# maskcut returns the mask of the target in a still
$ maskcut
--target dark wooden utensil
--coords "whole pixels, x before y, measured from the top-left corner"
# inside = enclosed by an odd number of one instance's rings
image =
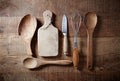
[[[96,14],[92,12],[88,12],[86,15],[86,23],[85,21],[87,32],[87,67],[89,70],[93,69],[93,34],[95,27],[97,23],[97,15]]]

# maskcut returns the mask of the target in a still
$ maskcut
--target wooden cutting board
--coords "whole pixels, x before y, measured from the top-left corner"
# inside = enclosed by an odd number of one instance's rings
[[[57,56],[58,54],[58,29],[52,25],[51,20],[52,16],[52,12],[48,10],[47,10],[45,11],[44,11],[43,15],[44,21],[44,25],[38,29],[38,56],[49,57],[53,56]]]

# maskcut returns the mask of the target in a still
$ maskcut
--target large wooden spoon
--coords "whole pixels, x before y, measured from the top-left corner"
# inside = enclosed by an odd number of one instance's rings
[[[19,32],[19,34],[25,42],[27,49],[27,53],[28,55],[32,55],[31,46],[31,41],[36,29],[37,25],[37,21],[35,17],[29,14],[25,16],[24,16],[21,21],[19,25],[18,34]]]
[[[85,24],[86,22],[87,36],[87,68],[90,70],[94,69],[93,68],[93,34],[95,27],[97,23],[97,15],[96,14],[92,12],[88,12],[86,15],[86,20]]]
[[[27,58],[23,61],[23,65],[27,68],[30,69],[34,69],[40,67],[44,65],[50,64],[59,65],[67,65],[72,63],[72,61],[70,60],[62,60],[48,61],[37,58]]]

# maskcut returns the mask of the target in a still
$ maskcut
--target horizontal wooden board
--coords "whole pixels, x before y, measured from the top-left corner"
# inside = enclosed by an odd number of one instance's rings
[[[120,35],[119,31],[120,32],[119,24],[120,22],[119,15],[117,18],[113,19],[112,18],[111,16],[107,16],[109,17],[105,19],[104,18],[103,16],[102,21],[100,17],[100,23],[99,21],[99,17],[98,19],[98,23],[95,29],[94,33],[94,37],[98,38],[99,37],[119,37]],[[0,34],[7,34],[11,33],[18,34],[18,30],[19,24],[22,18],[23,17],[0,17]],[[55,26],[59,29],[60,35],[61,38],[62,36],[62,31],[61,33],[62,28],[61,30],[62,24],[61,25],[62,21],[62,16],[59,16],[57,20],[56,18],[56,24],[52,24]],[[86,33],[85,25],[82,23],[79,34],[77,35],[81,37],[85,37],[87,36]],[[71,26],[72,26],[70,22],[71,21],[69,17],[68,19],[69,23],[68,28],[68,35],[69,37],[73,37],[74,33]],[[38,21],[37,22],[38,26],[37,24],[37,28],[41,27],[43,24],[43,22],[42,17],[36,17]]]
[[[120,13],[120,7],[119,9],[120,4],[119,0],[114,0],[116,1],[111,0],[107,1],[103,0],[102,1],[96,0],[85,0],[87,1],[81,0],[62,0],[58,1],[54,0],[35,0],[37,1],[31,0],[8,0],[2,0],[0,4],[0,17],[21,17],[21,18],[27,14],[31,14],[38,18],[41,23],[43,22],[42,13],[47,9],[51,10],[54,14],[53,21],[54,25],[60,29],[61,31],[61,23],[63,14],[66,14],[68,18],[69,30],[69,36],[73,36],[73,32],[71,28],[71,24],[70,19],[72,15],[72,14],[77,12],[81,14],[83,17],[84,18],[86,13],[91,11],[96,12],[96,13],[98,17],[98,22],[94,34],[95,32],[95,37],[113,36],[120,36],[120,30],[119,26],[120,20],[120,14],[117,13]],[[79,36],[84,36],[86,35],[86,31],[85,30],[84,25],[82,25]],[[9,18],[4,21],[11,22],[11,25],[16,25],[16,23],[12,21]],[[3,26],[0,27],[4,28]],[[13,31],[12,29],[11,33]],[[11,28],[10,26],[9,28]]]
[[[12,34],[6,35],[0,35],[0,43],[1,41],[0,46],[1,50],[0,54],[3,55],[3,54],[5,55],[9,54],[10,55],[22,55],[20,54],[24,55],[26,52],[26,48],[28,47],[26,47],[24,42],[21,38],[20,36],[16,35],[15,35],[11,33]],[[102,55],[100,56],[107,54],[120,54],[120,37],[103,37],[99,38],[94,38],[93,44],[94,42],[93,50],[94,48],[94,53],[97,55]],[[78,40],[79,45],[77,46],[79,46],[79,50],[82,50],[83,55],[87,56],[86,55],[86,47],[87,47],[86,43],[86,39],[85,37],[82,37],[78,38],[79,42]],[[69,52],[71,55],[73,44],[73,38],[71,38],[73,37],[69,38]],[[59,52],[60,50],[59,54],[63,53],[62,52],[62,42],[63,44],[62,40],[63,42],[62,38],[59,38]],[[38,41],[34,41],[33,43],[37,42]],[[33,50],[35,49],[34,47]]]
[[[72,81],[81,81],[79,80],[93,81],[95,80],[96,81],[113,80],[113,81],[116,80],[118,81],[119,80],[120,72],[119,74],[120,69],[115,66],[114,66],[110,69],[105,69],[109,66],[104,67],[104,69],[98,69],[102,67],[101,66],[97,67],[99,66],[95,67],[97,68],[95,71],[91,72],[88,71],[84,69],[85,70],[75,70],[71,65],[69,66],[53,66],[47,65],[49,66],[44,66],[41,68],[33,70],[29,70],[24,67],[22,63],[22,61],[28,56],[2,56],[0,59],[0,80],[5,81],[9,81],[13,80],[18,81],[24,80],[22,81],[33,81],[31,80],[37,81],[41,80],[46,81],[50,80],[50,81],[54,80],[52,81],[69,81],[67,80]],[[120,63],[117,65],[118,67],[120,64]]]

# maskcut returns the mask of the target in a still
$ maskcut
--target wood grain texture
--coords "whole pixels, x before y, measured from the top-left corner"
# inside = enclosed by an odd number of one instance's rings
[[[52,0],[0,0],[0,81],[119,81],[120,71],[120,39],[120,30],[119,26],[120,20],[120,10],[119,5],[120,7],[120,1],[118,0],[108,0],[110,1],[104,0],[58,0],[60,1]],[[72,65],[68,66],[44,66],[44,67],[33,70],[31,70],[25,69],[22,63],[25,58],[28,57],[26,53],[26,48],[27,48],[22,40],[18,35],[18,26],[22,17],[28,13],[34,15],[38,20],[37,19],[38,24],[38,28],[43,25],[43,20],[42,14],[44,10],[46,10],[47,9],[51,10],[54,14],[53,21],[53,25],[59,29],[59,47],[60,51],[59,52],[59,56],[54,58],[40,58],[43,59],[47,60],[66,59],[71,59],[71,56],[67,57],[63,55],[62,54],[62,49],[63,37],[61,32],[61,28],[62,18],[63,14],[66,14],[68,18],[68,24],[69,34],[68,39],[69,51],[70,55],[72,54],[73,40],[73,32],[71,27],[70,18],[73,13],[78,11],[83,17],[87,12],[94,11],[98,16],[98,22],[96,28],[95,28],[93,45],[94,59],[94,64],[95,70],[92,72],[88,72],[86,69],[86,33],[85,26],[82,22],[82,24],[79,35],[79,51],[81,51],[80,59],[79,70],[75,70]],[[36,33],[32,41],[33,46],[32,48],[33,54],[35,54],[34,49],[35,49],[36,41]]]
[[[95,37],[112,36],[120,36],[120,30],[119,26],[120,20],[120,15],[117,13],[120,13],[120,7],[119,9],[120,4],[119,0],[114,0],[116,1],[110,0],[109,1],[103,0],[102,1],[96,0],[77,0],[62,0],[58,1],[54,0],[35,0],[37,1],[31,0],[2,0],[0,4],[0,16],[3,17],[15,17],[17,16],[22,17],[27,14],[29,13],[37,17],[40,17],[40,21],[43,22],[42,13],[47,9],[51,10],[54,14],[53,22],[55,26],[59,28],[61,31],[61,23],[62,15],[65,14],[67,15],[68,19],[69,28],[69,36],[73,36],[73,33],[70,33],[71,32],[72,32],[70,20],[71,15],[75,12],[79,12],[84,18],[84,16],[86,13],[91,11],[96,12],[96,13],[98,16],[98,21],[97,26],[94,33],[95,33]],[[86,35],[84,27],[84,24],[80,31],[80,36],[84,36]]]
[[[38,41],[37,39],[38,43],[38,54],[39,56],[48,57],[52,57],[53,55],[53,57],[58,55],[58,37],[59,39],[58,34],[58,29],[54,26],[53,25],[51,22],[53,15],[53,13],[51,11],[47,10],[43,12],[44,23],[43,26],[41,26],[38,30],[37,36],[38,35],[37,37]]]
[[[0,52],[0,70],[1,74],[5,79],[5,81],[13,79],[20,76],[21,77],[25,77],[25,80],[29,80],[29,77],[31,77],[30,80],[34,80],[36,76],[38,80],[42,79],[41,78],[45,80],[46,81],[50,80],[50,81],[54,80],[61,81],[73,81],[73,80],[77,81],[81,80],[85,80],[89,81],[89,79],[94,80],[98,80],[102,78],[102,81],[106,80],[104,79],[110,80],[113,75],[117,78],[120,74],[119,75],[120,60],[119,62],[120,57],[120,53],[119,55],[120,50],[119,45],[120,47],[120,38],[118,37],[113,37],[97,38],[93,39],[95,40],[93,48],[97,50],[94,50],[95,60],[94,58],[94,63],[95,71],[91,72],[86,71],[86,44],[85,42],[86,38],[79,38],[79,39],[82,43],[82,48],[79,47],[79,51],[81,48],[80,62],[79,66],[79,70],[75,70],[72,65],[68,66],[48,66],[44,66],[40,68],[34,70],[30,70],[26,69],[23,65],[23,60],[27,57],[27,52],[23,43],[21,42],[24,42],[19,40],[22,39],[16,36],[15,36],[16,38],[13,37],[11,41],[7,46],[9,50],[6,50],[7,53],[2,54],[2,52]],[[48,60],[65,59],[71,59],[71,56],[70,58],[63,55],[58,56],[60,57],[52,58],[42,58],[40,59]],[[71,47],[73,46],[72,44],[73,38],[70,39],[71,45]],[[4,47],[3,48],[1,43],[0,46],[0,47],[5,50]],[[72,54],[72,50],[68,51]],[[17,80],[19,81],[19,79],[14,79]],[[8,74],[12,74],[11,76]],[[73,49],[72,48],[68,48],[70,49]],[[107,71],[108,73],[104,72]],[[14,49],[17,48],[16,50]],[[65,74],[64,76],[62,75]],[[68,78],[71,77],[70,79]],[[25,75],[26,73],[26,77]],[[34,74],[35,76],[33,76]],[[39,74],[39,78],[38,76]],[[54,75],[54,79],[53,77]],[[18,75],[19,74],[21,75]],[[8,78],[5,78],[6,77]],[[112,78],[113,80],[113,77]],[[21,81],[21,78],[20,79]]]

